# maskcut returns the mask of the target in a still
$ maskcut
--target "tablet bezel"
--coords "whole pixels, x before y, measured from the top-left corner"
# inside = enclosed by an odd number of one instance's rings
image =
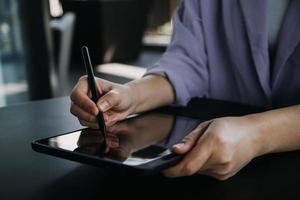
[[[86,154],[81,153],[59,148],[56,148],[45,144],[41,141],[49,140],[49,139],[64,135],[71,134],[75,132],[84,130],[87,128],[83,128],[78,130],[72,131],[54,136],[36,140],[31,143],[32,149],[37,152],[46,154],[61,158],[78,162],[103,168],[108,168],[114,170],[120,170],[120,169],[140,174],[149,175],[160,173],[164,169],[176,164],[182,159],[182,156],[173,153],[143,164],[134,166],[127,165],[116,161]]]

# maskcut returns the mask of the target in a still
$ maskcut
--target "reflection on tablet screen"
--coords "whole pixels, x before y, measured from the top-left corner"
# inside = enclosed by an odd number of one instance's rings
[[[128,165],[133,166],[144,164],[158,159],[171,153],[170,148],[172,145],[178,142],[187,134],[196,127],[199,122],[200,121],[177,116],[154,113],[151,114],[143,115],[126,120],[118,123],[112,127],[108,128],[107,145],[105,145],[102,135],[99,132],[99,130],[86,129],[48,139],[45,143],[53,147],[76,152],[105,159],[108,159]]]

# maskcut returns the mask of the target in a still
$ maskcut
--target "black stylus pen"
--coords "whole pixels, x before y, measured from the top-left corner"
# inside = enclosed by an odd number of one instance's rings
[[[100,98],[99,91],[98,89],[95,81],[93,69],[90,57],[88,48],[85,46],[83,46],[81,50],[82,50],[82,54],[86,70],[88,80],[88,84],[92,94],[92,101],[96,103],[99,99]],[[99,127],[99,129],[105,140],[106,138],[106,127],[104,118],[102,112],[99,112],[98,116],[97,114],[97,119]]]

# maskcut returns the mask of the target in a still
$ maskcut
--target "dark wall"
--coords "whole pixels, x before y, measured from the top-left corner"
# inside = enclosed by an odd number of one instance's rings
[[[76,20],[72,57],[73,64],[81,64],[81,59],[80,50],[81,46],[85,45],[89,46],[90,52],[93,59],[93,63],[100,64],[104,62],[125,61],[136,58],[140,52],[142,36],[146,25],[148,6],[151,1],[147,0],[112,0],[114,1],[104,0],[76,1],[71,0],[61,0],[64,12],[70,11],[76,14]]]

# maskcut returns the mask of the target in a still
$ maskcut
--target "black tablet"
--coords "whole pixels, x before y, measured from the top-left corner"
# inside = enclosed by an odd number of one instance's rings
[[[172,153],[170,149],[172,145],[177,143],[186,135],[192,131],[202,120],[166,114],[158,113],[148,113],[126,119],[126,120],[119,122],[113,126],[108,128],[108,133],[106,143],[105,143],[101,133],[97,130],[87,129],[83,129],[43,139],[37,140],[32,142],[32,147],[35,151],[67,159],[105,168],[120,170],[127,170],[138,173],[149,174],[158,173],[164,169],[178,163],[182,157]]]

